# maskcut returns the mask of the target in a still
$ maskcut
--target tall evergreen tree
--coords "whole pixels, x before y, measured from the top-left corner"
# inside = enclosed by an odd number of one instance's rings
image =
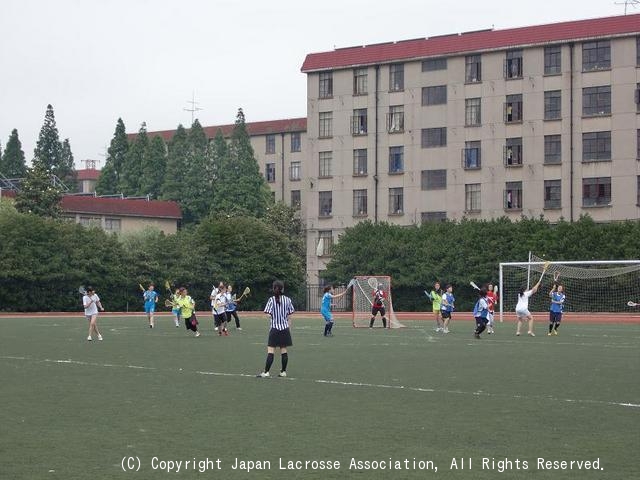
[[[21,184],[20,189],[16,196],[16,209],[23,213],[32,213],[41,216],[57,218],[60,213],[60,201],[62,197],[62,193],[58,185],[55,184],[53,175],[44,162],[34,160],[33,167],[29,169],[25,178]]]
[[[108,150],[108,154],[104,168],[102,169],[96,185],[96,192],[101,195],[111,194],[115,194],[119,192],[119,184],[123,166],[129,146],[124,123],[121,118],[118,118],[115,131]]]
[[[0,173],[9,178],[23,178],[26,176],[27,170],[25,159],[25,155],[19,138],[17,129],[13,129],[8,141],[4,152],[1,157],[0,166]]]
[[[231,180],[230,176],[225,177],[224,172],[228,169],[230,164],[229,147],[225,139],[221,130],[219,129],[216,134],[212,143],[210,146],[209,158],[211,171],[213,203],[216,203],[220,197],[219,189],[222,187],[221,182]]]
[[[182,191],[184,184],[186,171],[185,167],[189,149],[188,135],[186,129],[180,124],[177,128],[175,133],[168,145],[167,163],[164,180],[162,187],[162,198],[166,200],[173,200],[178,201],[182,196]]]
[[[68,187],[70,191],[76,191],[77,179],[77,174],[74,165],[74,158],[71,149],[70,143],[68,137],[62,142],[61,151],[60,163],[57,168],[54,169],[54,172],[63,183]]]
[[[200,122],[196,119],[193,123],[188,135],[189,148],[185,168],[185,182],[182,190],[181,203],[185,222],[198,222],[210,212],[213,204],[212,185],[210,174],[211,170],[208,158],[208,140]]]
[[[149,146],[145,151],[143,156],[142,175],[140,183],[141,193],[149,195],[153,198],[160,198],[161,190],[166,169],[166,146],[164,140],[159,136],[155,136],[151,141]]]
[[[122,166],[122,173],[120,177],[119,186],[120,190],[125,194],[130,196],[146,194],[141,189],[141,183],[143,159],[145,152],[149,146],[149,141],[146,128],[146,123],[142,123],[135,141],[130,146],[125,156],[125,160]]]
[[[44,123],[41,128],[34,153],[34,163],[38,162],[51,173],[60,166],[61,161],[62,151],[62,146],[60,141],[54,113],[52,105],[48,104],[45,116]]]
[[[258,163],[255,158],[246,127],[244,112],[239,108],[229,148],[230,153],[228,165],[220,171],[216,184],[216,207],[228,212],[233,212],[239,214],[246,214],[261,218],[266,214],[267,207],[273,203],[272,194],[264,178],[260,172]]]

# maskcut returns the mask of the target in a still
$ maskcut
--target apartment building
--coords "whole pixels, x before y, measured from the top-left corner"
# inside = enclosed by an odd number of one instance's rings
[[[364,219],[407,225],[446,219],[544,216],[551,221],[573,220],[586,213],[597,221],[640,219],[640,14],[499,30],[488,30],[347,48],[307,55],[301,70],[307,74],[307,128],[302,189],[304,217],[306,221],[308,281],[317,282],[331,254],[331,247],[345,229]]]

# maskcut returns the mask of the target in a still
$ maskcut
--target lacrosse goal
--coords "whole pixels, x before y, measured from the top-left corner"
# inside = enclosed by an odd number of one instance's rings
[[[354,328],[360,328],[369,327],[376,286],[380,286],[385,295],[383,302],[387,321],[387,328],[401,328],[405,326],[397,320],[393,307],[391,283],[391,277],[387,276],[356,276],[354,279],[352,299],[353,304],[352,313],[352,320]],[[383,326],[380,314],[377,314],[374,326],[379,327]]]
[[[638,297],[638,287],[640,283],[640,260],[571,261],[547,261],[532,254],[530,262],[514,262],[500,263],[499,273],[500,309],[500,321],[503,321],[503,312],[514,312],[520,287],[530,288],[535,284],[542,273],[545,263],[548,263],[548,268],[543,278],[539,292],[530,298],[528,308],[532,311],[548,311],[550,303],[548,294],[556,278],[556,283],[563,285],[566,297],[563,308],[567,312],[580,312],[584,313],[599,312],[628,312],[627,302]]]

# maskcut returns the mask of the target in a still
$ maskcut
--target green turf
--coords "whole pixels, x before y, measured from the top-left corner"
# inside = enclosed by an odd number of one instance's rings
[[[470,322],[455,321],[448,336],[433,333],[431,322],[407,322],[408,328],[398,330],[354,329],[339,320],[333,338],[323,338],[321,318],[295,318],[288,379],[255,379],[265,360],[266,321],[243,315],[243,330],[223,339],[213,335],[210,318],[201,318],[204,336],[194,339],[164,316],[151,331],[142,317],[101,317],[99,321],[105,341],[86,342],[86,321],[81,317],[0,319],[0,477],[8,479],[228,478],[267,479],[383,479],[439,478],[446,479],[532,478],[537,479],[629,479],[640,477],[637,455],[640,448],[640,325],[565,323],[558,337],[547,337],[540,323],[537,338],[515,337],[513,325],[498,324],[497,334],[478,341],[472,338]],[[348,469],[350,459],[432,461],[439,471]],[[163,460],[221,460],[221,469],[200,473],[192,468],[171,475],[151,468],[153,456]],[[553,460],[600,460],[601,471],[567,470],[543,471],[536,468],[537,457]],[[279,470],[279,460],[339,460],[341,470]],[[230,468],[235,459],[271,462],[271,470],[236,471]],[[123,473],[121,463],[124,456],[138,457],[142,464],[138,473]],[[453,458],[472,458],[472,470],[450,469]],[[500,476],[498,460],[511,460],[512,469]],[[482,469],[482,457],[495,460],[495,470]],[[272,372],[277,373],[281,361],[277,355]],[[526,461],[528,469],[515,470]]]

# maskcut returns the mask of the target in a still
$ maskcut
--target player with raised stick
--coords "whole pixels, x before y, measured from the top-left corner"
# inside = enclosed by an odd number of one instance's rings
[[[528,305],[529,298],[538,291],[545,273],[550,262],[546,262],[543,267],[543,271],[539,280],[532,288],[527,291],[525,287],[521,287],[518,294],[518,299],[515,312],[517,317],[517,323],[516,336],[520,336],[522,323],[524,320],[528,320],[528,335],[535,338],[535,334],[533,330],[533,318],[529,310]]]
[[[155,290],[155,286],[152,282],[144,292],[143,291],[144,309],[146,314],[149,322],[149,327],[152,328],[154,327],[154,314],[156,306],[158,299],[158,294]]]
[[[475,319],[476,327],[474,335],[477,340],[481,338],[480,334],[487,328],[489,312],[489,301],[487,297],[488,292],[487,288],[484,287],[479,290],[478,295],[478,299],[474,307],[473,312],[474,319]]]
[[[564,289],[563,285],[557,283],[559,278],[559,272],[555,271],[554,274],[554,282],[551,290],[549,293],[550,300],[549,329],[548,336],[554,335],[558,335],[558,330],[562,317],[565,299]]]
[[[324,293],[321,304],[320,312],[323,317],[325,321],[324,336],[333,336],[332,331],[334,323],[332,314],[331,310],[332,306],[332,300],[336,298],[342,297],[348,290],[348,286],[343,292],[338,294],[334,294],[334,288],[331,284],[324,287]]]
[[[383,328],[387,328],[387,323],[385,306],[384,302],[387,296],[387,295],[383,288],[385,286],[381,283],[378,283],[376,279],[372,277],[367,280],[369,284],[373,289],[373,296],[371,316],[369,328],[373,328],[373,326],[377,315],[379,312],[382,318]]]

